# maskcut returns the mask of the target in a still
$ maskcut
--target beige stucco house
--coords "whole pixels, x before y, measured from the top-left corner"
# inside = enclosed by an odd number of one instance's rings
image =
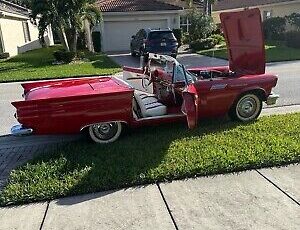
[[[289,15],[293,13],[300,13],[300,0],[220,0],[215,4],[213,6],[213,11],[212,15],[216,23],[220,23],[219,15],[221,12],[242,10],[246,8],[259,8],[261,12],[263,20],[272,17],[281,17]]]
[[[0,0],[0,53],[9,53],[9,56],[13,56],[27,51],[41,47],[38,37],[38,30],[37,26],[31,23],[29,17],[30,11],[27,9],[18,5],[2,0]],[[51,28],[48,28],[48,32],[45,36],[45,40],[48,45],[53,45],[53,40]]]

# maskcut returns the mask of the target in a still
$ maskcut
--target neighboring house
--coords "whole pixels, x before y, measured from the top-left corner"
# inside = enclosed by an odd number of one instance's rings
[[[183,33],[189,32],[189,28],[191,24],[187,15],[192,9],[197,10],[204,13],[203,0],[194,0],[192,6],[188,5],[187,0],[157,0],[159,1],[175,5],[182,7],[185,10],[181,13],[180,18],[180,28],[181,28]]]
[[[183,11],[183,8],[172,4],[156,0],[100,0],[96,3],[102,12],[103,20],[100,26],[95,26],[94,31],[101,31],[102,40],[102,51],[106,52],[113,51],[126,51],[130,50],[130,40],[132,36],[136,34],[139,29],[144,28],[159,28],[163,29],[168,28],[172,29],[180,27],[180,15]]]
[[[248,8],[259,8],[261,12],[263,21],[264,20],[271,17],[281,17],[289,15],[293,13],[300,13],[300,0],[220,0],[215,4],[213,6],[213,11],[212,15],[216,23],[220,23],[219,14],[222,12],[235,11],[242,10]]]
[[[38,30],[37,26],[31,23],[29,18],[30,12],[29,10],[25,8],[15,4],[2,0],[0,0],[0,53],[9,53],[10,56],[12,56],[34,49],[41,47],[38,37]],[[51,29],[52,28],[48,28],[48,34],[44,37],[48,45],[53,45],[53,41]]]

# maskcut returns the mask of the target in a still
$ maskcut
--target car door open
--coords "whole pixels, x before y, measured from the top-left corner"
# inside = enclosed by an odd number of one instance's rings
[[[192,84],[188,86],[187,87],[182,93],[183,100],[182,111],[186,116],[187,121],[189,129],[193,129],[197,126],[198,118],[198,96],[195,88],[193,84]]]

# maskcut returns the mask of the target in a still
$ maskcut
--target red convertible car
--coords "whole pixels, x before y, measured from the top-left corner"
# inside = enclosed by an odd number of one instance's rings
[[[227,44],[229,56],[229,66],[222,67],[198,68],[187,69],[175,59],[171,57],[157,54],[149,54],[149,60],[145,68],[136,68],[124,67],[123,76],[119,77],[112,76],[38,82],[22,84],[24,91],[24,100],[11,103],[18,109],[15,115],[20,124],[12,128],[12,133],[16,135],[29,134],[72,134],[87,129],[90,136],[96,143],[107,143],[115,141],[120,135],[122,128],[125,124],[130,127],[177,122],[186,120],[190,129],[194,128],[197,124],[198,118],[223,116],[227,114],[232,118],[244,122],[255,120],[260,115],[263,101],[270,105],[275,104],[279,96],[272,93],[272,89],[277,85],[277,77],[271,74],[265,74],[265,54],[261,23],[261,16],[259,10],[254,9],[238,12],[221,14],[221,21]],[[138,79],[141,84],[133,87]]]

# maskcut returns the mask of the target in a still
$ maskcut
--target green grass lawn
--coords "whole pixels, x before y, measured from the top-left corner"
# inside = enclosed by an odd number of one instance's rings
[[[117,64],[116,64],[104,54],[98,54],[88,55],[85,61],[75,63],[59,65],[54,65],[52,64],[54,60],[53,52],[57,50],[61,47],[59,46],[54,46],[52,47],[39,49],[27,52],[14,57],[7,60],[0,60],[0,82],[19,81],[27,80],[46,79],[68,77],[72,76],[87,75],[107,75],[115,73],[121,70]]]
[[[11,172],[9,181],[5,188],[0,195],[0,204],[5,205],[52,199],[66,196],[107,190],[162,181],[198,176],[232,172],[262,167],[283,165],[291,163],[300,162],[300,113],[295,114],[264,117],[253,123],[245,124],[217,120],[211,121],[202,121],[196,130],[188,131],[185,124],[173,124],[156,127],[148,127],[128,131],[121,139],[110,145],[99,145],[83,141],[64,146],[61,150],[37,158]]]
[[[286,46],[279,42],[266,42],[266,61],[269,62],[287,61],[296,60],[300,60],[300,49],[292,48]],[[224,59],[228,59],[227,56],[227,49],[225,48],[220,48],[218,49],[214,49],[198,51],[197,53],[202,55],[211,56]]]

